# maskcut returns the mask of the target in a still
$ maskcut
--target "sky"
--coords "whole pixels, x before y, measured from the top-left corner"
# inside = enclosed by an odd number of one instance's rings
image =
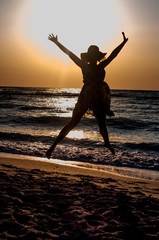
[[[129,40],[116,58],[110,64],[106,69],[106,81],[112,89],[152,90],[159,90],[159,69],[158,65],[159,61],[159,0],[75,0],[0,0],[0,33],[1,37],[0,52],[0,86],[35,87],[47,87],[80,88],[82,85],[82,76],[80,68],[73,63],[69,57],[65,54],[53,43],[48,40],[48,34],[53,33],[58,36],[59,41],[71,51],[79,57],[81,52],[86,52],[89,46],[93,44],[98,45],[101,51],[107,52],[107,57],[122,41],[122,36],[121,32],[124,31]]]

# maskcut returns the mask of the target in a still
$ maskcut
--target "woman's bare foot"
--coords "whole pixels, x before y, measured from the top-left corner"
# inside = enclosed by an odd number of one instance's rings
[[[52,148],[49,148],[45,155],[49,160],[51,158],[52,150],[53,152]]]
[[[115,155],[115,149],[109,144],[105,144],[105,148],[106,147],[111,151],[112,155]]]

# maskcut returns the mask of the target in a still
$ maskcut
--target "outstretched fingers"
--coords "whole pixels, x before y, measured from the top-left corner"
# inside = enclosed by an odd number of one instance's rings
[[[123,41],[126,43],[128,41],[128,37],[127,39],[124,32],[122,32],[123,37]]]
[[[56,35],[55,37],[53,33],[52,33],[48,35],[48,40],[54,41],[52,42],[58,41],[58,36]]]

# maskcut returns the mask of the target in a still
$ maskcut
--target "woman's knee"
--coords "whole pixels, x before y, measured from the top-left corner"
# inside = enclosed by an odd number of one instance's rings
[[[72,129],[73,128],[79,123],[80,119],[81,118],[75,118],[73,117],[68,123],[66,126],[66,128]]]
[[[73,126],[74,127],[79,123],[81,118],[72,118],[69,123],[69,125]]]

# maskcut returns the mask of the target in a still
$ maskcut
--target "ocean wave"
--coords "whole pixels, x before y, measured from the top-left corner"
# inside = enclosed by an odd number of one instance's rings
[[[27,111],[32,110],[44,110],[42,111],[46,110],[54,109],[50,107],[45,107],[35,106],[22,106],[18,108],[21,110]]]
[[[7,95],[5,96],[17,95],[40,96],[45,96],[52,97],[56,96],[65,97],[75,97],[79,95],[80,89],[76,89],[62,88],[64,89],[56,88],[49,89],[47,88],[32,88],[14,87],[0,87],[0,95]],[[126,98],[134,100],[159,100],[159,91],[154,91],[128,90],[111,90],[112,99],[113,98]]]
[[[77,92],[69,92],[69,89],[64,90],[60,89],[53,89],[49,91],[48,89],[40,89],[40,87],[37,91],[37,88],[1,88],[0,95],[4,96],[3,95],[11,97],[12,96],[18,96],[16,95],[24,96],[22,95],[26,96],[37,97],[37,96],[44,97],[76,97],[80,94]]]
[[[54,135],[50,136],[26,134],[21,133],[5,132],[0,132],[0,140],[3,141],[9,141],[7,142],[14,141],[15,143],[20,142],[26,142],[26,145],[32,142],[41,143],[46,144],[46,143],[51,145],[57,136],[56,131]],[[83,146],[93,146],[98,148],[100,146],[99,141],[94,140],[86,138],[79,139],[69,138],[67,135],[63,141],[63,143],[72,145]],[[103,143],[100,144],[103,146]]]
[[[29,143],[30,142],[38,142],[52,144],[55,139],[55,138],[57,135],[56,130],[52,136],[43,135],[27,134],[12,132],[0,132],[0,140],[3,141],[13,141],[17,142],[20,141],[24,142],[24,141]],[[159,151],[159,143],[157,142],[143,142],[139,143],[129,142],[114,142],[114,144],[117,148],[118,149],[127,149],[140,150],[144,152],[156,152],[156,155]],[[105,145],[104,144],[103,141],[98,139],[90,139],[85,137],[85,138],[78,139],[70,138],[67,135],[64,140],[63,139],[64,144],[76,145],[77,146],[93,146],[94,148],[98,148]]]
[[[0,123],[3,124],[8,124],[21,125],[23,126],[27,125],[31,126],[33,125],[37,125],[40,127],[47,126],[51,126],[56,128],[60,128],[68,123],[71,118],[71,116],[64,117],[56,116],[29,116],[29,113],[27,116],[22,114],[20,117],[20,115],[18,116],[9,115],[8,117],[4,117],[0,119]],[[79,124],[78,125],[85,128],[86,126],[89,127],[94,128],[94,124],[96,127],[96,122],[95,118],[82,118]],[[62,110],[61,113],[63,113]]]
[[[14,153],[28,154],[38,156],[44,152],[49,145],[52,144],[56,134],[67,124],[71,116],[71,112],[79,92],[79,90],[73,89],[55,89],[33,88],[0,88],[0,100],[1,106],[0,129],[1,151],[5,150]],[[124,151],[135,152],[151,154],[158,156],[158,151],[159,147],[157,141],[159,128],[158,115],[159,111],[158,108],[159,102],[158,100],[159,92],[119,90],[112,90],[112,108],[116,109],[116,116],[111,118],[106,118],[106,123],[110,132],[111,142],[115,147],[116,151]],[[90,148],[98,150],[96,154],[94,150],[93,162],[101,163],[107,160],[107,155],[108,151],[102,150],[103,141],[98,131],[98,125],[96,119],[90,115],[85,118],[82,118],[80,122],[77,126],[77,129],[84,132],[82,139],[75,139],[67,137],[61,142],[65,147],[62,153],[56,153],[53,157],[61,158],[80,159],[79,154],[78,153],[74,154],[72,149],[78,146],[77,152],[81,152],[81,159],[90,160],[91,154],[85,154],[83,148]],[[115,164],[120,164],[120,158],[117,158]],[[133,165],[133,159],[132,158],[132,164],[129,160],[129,165]],[[40,135],[40,129],[43,133],[43,136]],[[70,97],[74,97],[71,99],[65,99]],[[52,132],[52,137],[48,134]],[[100,151],[104,153],[102,157]],[[124,165],[124,160],[122,160],[122,165]],[[128,153],[128,155],[128,161],[130,158]],[[129,140],[132,142],[125,142]],[[112,157],[110,160],[110,165],[111,163]]]
[[[109,126],[113,126],[115,128],[130,129],[134,130],[132,129],[141,129],[148,128],[155,126],[155,129],[158,125],[159,127],[159,123],[158,122],[144,121],[136,119],[132,119],[121,117],[117,117],[119,118],[115,118],[107,119],[107,125]]]
[[[66,124],[69,120],[70,118],[69,117],[65,117],[51,116],[41,116],[37,117],[31,116],[32,117],[28,116],[30,117],[19,117],[12,120],[13,122],[15,121],[16,123],[31,124],[45,125],[49,125],[51,124],[53,126],[60,126]]]
[[[45,127],[50,126],[57,128],[56,127],[60,128],[66,124],[70,119],[70,117],[66,117],[50,116],[41,116],[35,117],[37,116],[12,116],[12,115],[10,116],[1,118],[0,120],[0,124],[3,126],[4,124],[6,127],[6,124],[18,127],[18,126],[25,127],[27,124],[29,127],[34,126],[38,126],[40,127],[47,126]]]
[[[121,91],[117,90],[112,90],[111,92],[112,98],[127,98],[130,102],[130,98],[132,102],[133,101],[139,102],[137,101],[142,100],[144,102],[148,100],[152,101],[157,100],[155,101],[159,101],[159,91],[148,91],[144,90],[146,91],[136,90],[119,90]],[[152,103],[155,104],[155,102]]]
[[[8,109],[13,108],[11,109],[15,108],[15,105],[11,104],[7,103],[9,104],[0,104],[0,108],[3,109],[1,108],[5,109]]]
[[[135,151],[133,152],[127,151],[121,150],[123,151],[116,151],[116,155],[112,156],[110,152],[105,148],[101,146],[97,148],[90,145],[90,147],[86,146],[81,146],[66,144],[61,144],[57,146],[55,150],[52,154],[52,159],[59,159],[79,162],[90,163],[96,164],[98,170],[98,165],[104,165],[123,167],[143,169],[146,169],[159,171],[159,158],[156,156],[151,154],[143,153]],[[47,150],[50,145],[48,143],[42,144],[38,142],[31,142],[28,146],[25,141],[19,144],[14,141],[4,143],[0,148],[0,151],[15,154],[44,157]]]
[[[34,142],[40,142],[38,141],[44,142],[48,140],[52,140],[52,137],[48,136],[42,136],[27,134],[18,133],[6,132],[0,132],[0,140],[4,141],[8,140],[9,141],[13,141],[17,142],[19,141]]]
[[[60,128],[66,124],[68,123],[71,118],[71,116],[53,116],[55,115],[49,116],[41,115],[38,112],[38,116],[29,114],[25,115],[27,114],[20,113],[17,117],[17,115],[9,115],[4,117],[0,119],[0,123],[3,124],[7,123],[9,124],[34,125],[38,125],[42,127],[44,125],[51,125],[54,127],[58,127]],[[115,118],[117,117],[113,118],[107,118],[106,121],[107,126],[113,127],[113,129],[132,130],[140,130],[155,131],[153,132],[158,131],[159,127],[159,122],[152,121],[148,120],[145,121],[137,119],[133,119],[122,117]],[[87,118],[82,118],[79,124],[81,128],[86,128],[84,127],[92,128],[97,127],[98,129],[98,125],[96,119],[93,117],[85,117]],[[25,113],[25,111],[33,110],[37,110],[37,109],[41,110],[41,107],[30,107],[28,106],[23,109]],[[62,110],[58,112],[59,115],[59,113],[64,115],[66,113]],[[48,108],[51,109],[53,112],[53,108]],[[42,108],[42,110],[46,110],[44,109]],[[57,114],[57,109],[56,112]]]

